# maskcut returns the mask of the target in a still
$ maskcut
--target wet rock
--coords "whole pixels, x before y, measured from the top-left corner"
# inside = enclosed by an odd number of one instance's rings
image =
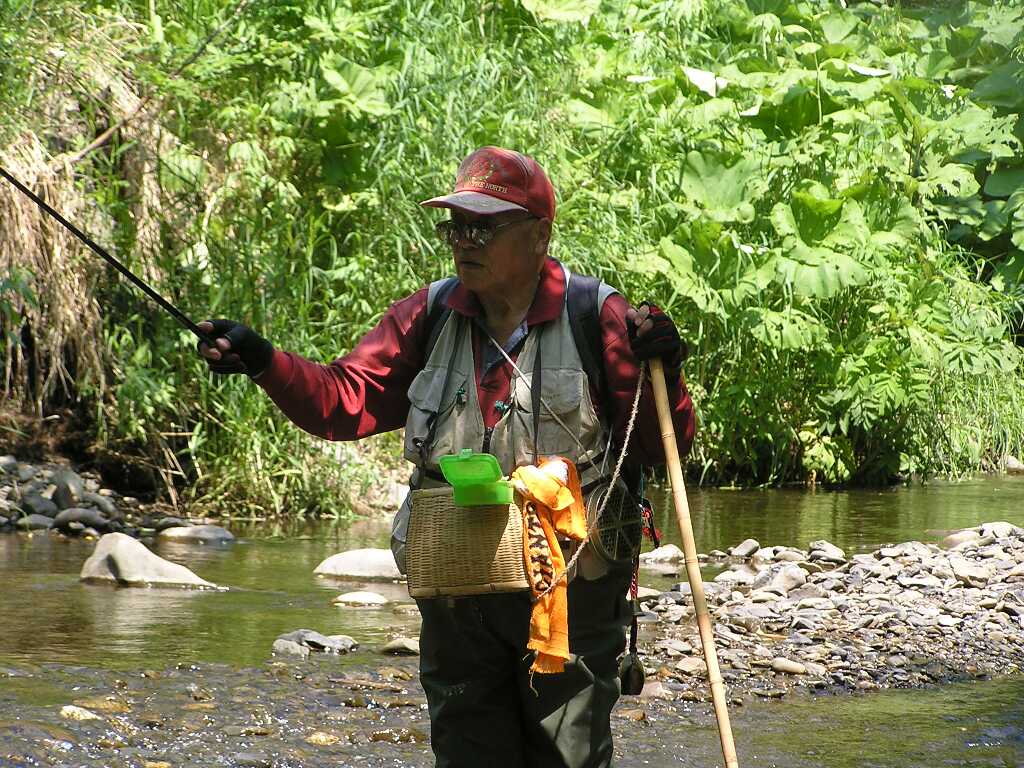
[[[234,768],[272,768],[274,762],[271,757],[264,753],[260,752],[239,752],[232,755],[230,765]]]
[[[388,599],[378,593],[366,591],[358,591],[341,594],[331,602],[336,605],[352,607],[379,607],[388,604]]]
[[[396,565],[390,549],[377,549],[368,548],[348,551],[336,554],[322,561],[313,572],[317,575],[341,578],[366,579],[400,579],[401,575]]]
[[[121,517],[120,513],[115,504],[109,497],[97,493],[85,492],[82,497],[82,502],[94,506],[109,518],[113,519]]]
[[[82,499],[85,492],[83,479],[76,473],[70,470],[61,470],[54,474],[51,480],[56,486],[52,498],[59,508],[63,510],[76,506]]]
[[[9,455],[0,456],[0,471],[4,474],[11,475],[16,474],[18,467],[17,459],[13,456]]]
[[[306,660],[311,652],[309,648],[294,641],[277,638],[272,645],[272,653],[276,656],[282,656],[298,658]]]
[[[744,585],[753,584],[761,572],[745,564],[739,564],[718,574],[714,579],[714,583],[739,584]]]
[[[327,636],[310,629],[301,629],[279,636],[278,641],[292,642],[317,652],[340,654],[348,653],[358,647],[357,643],[351,638],[343,635]]]
[[[190,527],[194,524],[192,522],[176,516],[166,516],[154,521],[147,519],[143,521],[143,526],[151,528],[158,533],[162,532],[169,529],[179,527]]]
[[[47,516],[39,514],[28,514],[17,519],[14,524],[16,529],[26,531],[45,530],[51,528],[53,524],[53,519]]]
[[[647,680],[639,696],[640,701],[648,700],[652,700],[674,701],[676,697],[674,692],[663,683],[657,680]]]
[[[77,524],[83,530],[88,526],[97,531],[105,531],[110,523],[98,510],[76,507],[62,509],[53,520],[54,527],[63,530],[69,530],[72,524]]]
[[[184,566],[163,559],[151,552],[140,542],[122,533],[112,533],[102,536],[98,541],[93,553],[84,563],[80,575],[80,580],[95,581],[107,581],[130,586],[186,586],[215,588],[215,584],[202,579]]]
[[[666,564],[682,562],[684,559],[684,553],[679,547],[673,544],[667,544],[646,553],[641,553],[639,556],[641,563],[657,563]]]
[[[784,697],[787,693],[786,689],[780,688],[769,688],[765,689],[752,689],[750,693],[763,698],[776,699]]]
[[[329,746],[337,743],[342,739],[338,734],[321,731],[314,731],[305,738],[306,742],[315,746]]]
[[[55,503],[36,492],[25,495],[21,500],[20,504],[22,511],[29,515],[38,515],[51,518],[55,517],[59,510]]]
[[[19,482],[26,483],[33,479],[37,473],[37,469],[30,465],[19,465],[17,471],[17,477]]]
[[[219,544],[234,541],[234,536],[226,529],[217,525],[190,525],[188,526],[175,526],[160,530],[157,537],[161,540],[206,544]]]
[[[942,548],[953,549],[967,543],[971,543],[979,541],[982,537],[981,533],[975,529],[966,529],[951,534],[945,537],[941,544]]]
[[[405,637],[398,637],[385,644],[380,650],[381,654],[402,655],[419,655],[420,651],[419,643],[418,639]]]
[[[761,548],[759,543],[753,539],[747,539],[729,550],[729,554],[734,557],[746,558],[751,556]]]

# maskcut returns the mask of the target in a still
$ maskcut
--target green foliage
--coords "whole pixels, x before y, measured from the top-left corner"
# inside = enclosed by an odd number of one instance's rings
[[[221,0],[150,4],[106,0],[96,13],[119,14],[146,29],[122,56],[138,65],[139,88],[163,98],[160,125],[174,140],[160,145],[160,250],[153,254],[169,288],[197,315],[246,319],[282,347],[323,361],[349,350],[389,303],[448,271],[447,256],[431,235],[434,218],[416,203],[449,187],[458,161],[476,146],[493,143],[527,150],[547,168],[560,194],[554,254],[576,269],[599,274],[633,299],[655,299],[675,317],[696,352],[686,369],[701,420],[693,456],[705,483],[775,483],[805,480],[884,482],[902,474],[956,473],[997,464],[1005,452],[1024,448],[1020,352],[1014,342],[1024,305],[1024,66],[1024,10],[1008,0],[890,7],[872,3],[644,0],[622,4],[584,0],[457,1],[438,5],[400,0],[292,0],[255,4],[180,78],[166,76],[234,6]],[[146,444],[156,429],[189,436],[167,441],[184,474],[200,478],[199,493],[277,508],[334,508],[330,497],[354,477],[318,444],[286,425],[255,387],[205,376],[186,338],[130,291],[113,285],[110,300],[131,310],[109,318],[108,344],[120,366],[115,400],[131,406],[105,409],[109,432]],[[127,250],[137,247],[128,217],[111,206]]]

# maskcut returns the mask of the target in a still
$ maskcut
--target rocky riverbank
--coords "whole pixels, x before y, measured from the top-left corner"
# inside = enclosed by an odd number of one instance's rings
[[[1024,664],[1024,529],[996,521],[952,534],[939,546],[917,542],[902,543],[847,558],[843,551],[825,541],[813,542],[807,550],[784,547],[763,547],[750,539],[725,552],[713,552],[701,559],[723,568],[705,587],[713,617],[719,660],[727,687],[736,701],[744,693],[775,699],[798,687],[820,690],[870,690],[880,688],[921,686],[949,680],[1020,672]],[[706,670],[694,621],[689,586],[685,581],[666,589],[644,589],[641,596],[645,634],[640,647],[651,676],[644,695],[670,699],[707,699]],[[669,545],[644,556],[645,584],[679,571],[683,553]]]
[[[52,463],[28,464],[9,455],[0,457],[0,532],[23,531],[54,531],[69,537],[97,538],[108,533],[123,533],[136,538],[154,536],[207,543],[230,541],[233,537],[225,528],[181,518],[156,505],[144,505],[136,498],[122,495],[102,486],[96,477],[85,473],[81,474],[64,465]]]

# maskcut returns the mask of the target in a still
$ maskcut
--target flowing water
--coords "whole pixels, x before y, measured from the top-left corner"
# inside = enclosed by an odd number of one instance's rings
[[[361,521],[351,525],[298,522],[282,528],[231,526],[240,541],[225,547],[159,544],[159,555],[186,565],[204,578],[232,588],[225,592],[125,589],[78,583],[78,572],[94,544],[46,536],[0,535],[2,641],[0,656],[0,765],[143,765],[144,750],[115,749],[116,763],[71,732],[85,724],[66,723],[57,716],[60,707],[85,693],[162,674],[170,676],[151,693],[150,709],[173,708],[174,681],[194,670],[202,687],[246,689],[245,680],[265,678],[271,643],[281,633],[307,626],[327,634],[349,634],[369,650],[329,661],[339,675],[354,674],[390,663],[371,650],[392,635],[416,633],[416,612],[338,609],[329,602],[337,593],[366,587],[408,604],[404,585],[337,584],[312,577],[314,566],[332,553],[363,546],[387,546],[387,522]],[[861,695],[792,695],[778,702],[753,702],[732,712],[741,764],[770,766],[1024,766],[1024,679],[1012,677],[909,691],[884,691]],[[882,491],[694,491],[689,495],[698,550],[724,549],[752,536],[763,545],[807,546],[812,540],[827,539],[851,554],[906,540],[937,541],[946,531],[1000,519],[1024,526],[1024,477],[980,479]],[[714,723],[707,704],[651,704],[646,725],[616,718],[620,765],[711,765],[720,760]],[[414,738],[405,745],[312,749],[299,738],[302,749],[274,765],[430,765],[429,747]],[[293,675],[257,690],[280,723],[305,716],[299,704],[316,686]],[[232,765],[239,746],[217,736],[193,753],[175,741],[173,765]],[[425,712],[409,706],[387,727],[426,730]],[[657,520],[666,540],[679,543],[673,514],[662,498]],[[35,763],[14,756],[33,742],[49,745]],[[221,717],[250,710],[243,695],[224,705]],[[667,588],[662,577],[647,576],[650,585]],[[398,666],[414,673],[414,662],[398,662]],[[636,702],[624,699],[619,709],[636,708]],[[415,679],[404,684],[418,695]]]

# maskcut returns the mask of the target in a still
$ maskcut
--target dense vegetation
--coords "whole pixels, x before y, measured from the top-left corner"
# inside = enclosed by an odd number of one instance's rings
[[[1023,368],[1017,341],[1024,303],[1024,10],[1013,0],[900,5],[779,0],[644,0],[626,3],[591,0],[303,0],[98,2],[8,0],[0,26],[0,165],[19,171],[194,315],[245,318],[280,347],[326,361],[349,349],[388,304],[448,270],[446,251],[431,237],[434,217],[415,203],[449,186],[459,159],[479,144],[522,148],[547,167],[559,193],[555,255],[576,269],[601,275],[636,301],[650,297],[672,312],[695,351],[686,369],[701,421],[690,472],[705,483],[872,482],[993,467],[1024,446]],[[89,413],[98,451],[148,462],[171,485],[207,500],[230,497],[256,507],[337,509],[340,487],[371,479],[348,447],[338,454],[291,428],[249,382],[208,377],[186,333],[4,190],[0,193],[0,246],[8,277],[0,286],[8,399],[38,409],[67,400]],[[82,153],[104,130],[130,116],[103,145]],[[25,353],[38,363],[31,383]],[[377,456],[396,454],[385,440]]]

